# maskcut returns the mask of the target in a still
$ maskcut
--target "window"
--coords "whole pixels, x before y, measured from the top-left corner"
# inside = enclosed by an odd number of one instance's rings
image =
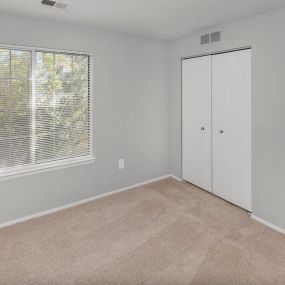
[[[86,54],[68,53],[41,50],[0,48],[0,176],[65,164],[92,159],[92,104],[90,88],[90,56]]]

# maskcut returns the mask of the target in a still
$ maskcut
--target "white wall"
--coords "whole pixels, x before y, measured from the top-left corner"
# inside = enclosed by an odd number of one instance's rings
[[[171,44],[171,55],[168,67],[169,75],[169,115],[170,133],[169,137],[170,149],[170,172],[181,177],[181,81],[180,58],[193,55],[247,46],[252,46],[253,89],[252,108],[253,124],[252,128],[253,132],[253,213],[258,216],[284,229],[285,225],[285,185],[284,181],[285,177],[285,38],[284,34],[285,20],[285,10],[279,10],[220,26],[178,39]],[[202,46],[200,44],[200,34],[220,30],[222,34],[221,42]]]
[[[167,80],[166,66],[167,58],[167,44],[162,41],[117,34],[83,27],[79,27],[6,15],[0,15],[0,43],[93,52],[94,58],[95,124],[96,159],[95,163],[0,181],[0,223],[49,209],[157,177],[168,174]],[[118,162],[119,158],[125,158],[125,170],[118,172]]]

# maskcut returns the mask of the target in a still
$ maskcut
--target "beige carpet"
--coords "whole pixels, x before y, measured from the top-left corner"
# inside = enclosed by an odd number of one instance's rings
[[[285,284],[285,236],[251,220],[247,212],[187,183],[179,182],[171,178],[127,191],[63,211],[0,230],[0,285],[21,284],[51,284],[55,285],[74,284],[116,284],[120,285],[141,284],[215,284],[219,285],[242,284],[246,285],[257,284]]]

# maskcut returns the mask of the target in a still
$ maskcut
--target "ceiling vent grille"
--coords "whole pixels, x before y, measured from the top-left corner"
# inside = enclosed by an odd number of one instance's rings
[[[216,42],[220,41],[221,37],[221,35],[220,31],[216,32],[211,33],[211,42]]]
[[[41,0],[41,5],[42,5],[49,8],[54,8],[62,10],[69,10],[67,9],[71,8],[71,4],[69,3],[61,2],[61,1],[45,0]]]
[[[201,45],[208,44],[210,41],[210,35],[208,34],[204,34],[203,36],[202,34],[200,41]]]
[[[46,6],[52,7],[57,3],[54,1],[46,0],[42,0],[41,3]]]
[[[69,4],[60,2],[56,2],[54,7],[58,8],[59,9],[67,9],[69,6]]]
[[[210,34],[205,34],[200,37],[200,44],[203,45],[211,43],[218,42],[221,40],[221,32],[219,31],[215,32],[214,32]]]

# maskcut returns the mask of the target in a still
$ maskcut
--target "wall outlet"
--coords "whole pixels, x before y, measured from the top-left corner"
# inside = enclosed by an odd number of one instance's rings
[[[119,170],[120,170],[125,168],[125,164],[124,166],[125,163],[125,160],[124,159],[120,159],[119,162]]]

